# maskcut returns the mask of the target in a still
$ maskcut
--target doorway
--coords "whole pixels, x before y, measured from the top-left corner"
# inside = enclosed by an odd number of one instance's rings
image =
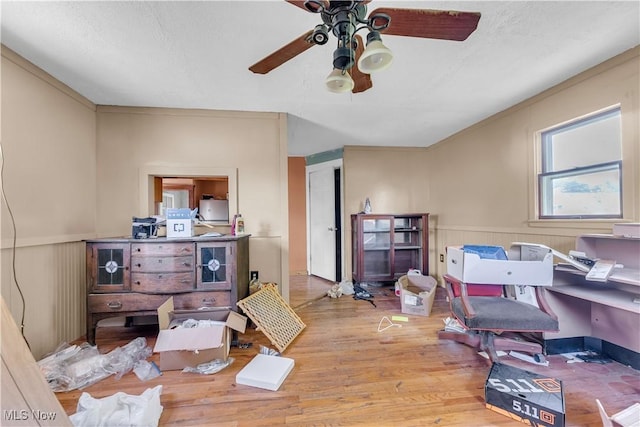
[[[342,158],[328,162],[307,166],[307,179],[308,245],[308,274],[320,277],[333,282],[340,282],[344,276],[343,267],[343,241],[344,243],[342,220]]]

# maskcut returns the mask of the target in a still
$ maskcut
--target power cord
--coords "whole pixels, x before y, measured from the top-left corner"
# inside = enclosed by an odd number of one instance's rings
[[[17,233],[14,216],[6,196],[4,186],[4,169],[5,159],[2,147],[2,143],[0,141],[0,190],[3,202],[4,201],[11,219],[11,223],[13,232],[12,249],[12,269],[13,281],[19,293],[22,303],[22,312],[20,326],[20,331],[27,346],[31,349],[30,345],[24,334],[26,304],[24,296],[17,279],[16,268],[16,255]]]

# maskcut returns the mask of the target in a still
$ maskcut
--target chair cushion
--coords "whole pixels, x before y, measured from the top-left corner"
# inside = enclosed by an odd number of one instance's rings
[[[454,298],[451,305],[455,315],[470,329],[508,331],[558,331],[558,322],[546,313],[533,305],[507,298],[486,296],[469,296],[468,300],[476,313],[475,317],[469,319],[465,317],[461,298]]]
[[[496,296],[494,297],[502,296],[503,286],[492,285],[484,284],[467,284],[467,294],[471,296]],[[452,288],[453,292],[456,297],[461,295],[460,284],[456,282],[452,283]]]

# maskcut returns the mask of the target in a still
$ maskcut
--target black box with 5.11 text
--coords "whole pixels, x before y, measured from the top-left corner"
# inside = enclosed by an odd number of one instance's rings
[[[562,381],[544,376],[511,366],[498,363],[493,363],[485,385],[485,402],[487,408],[529,425],[551,427],[563,427],[565,422],[565,410]]]

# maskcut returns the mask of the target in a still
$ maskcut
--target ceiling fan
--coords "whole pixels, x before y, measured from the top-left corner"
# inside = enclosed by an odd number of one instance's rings
[[[373,87],[370,74],[387,68],[392,60],[392,52],[382,44],[381,35],[391,35],[461,41],[465,40],[477,27],[481,13],[424,9],[384,8],[373,9],[367,17],[367,5],[371,0],[332,1],[326,0],[285,0],[289,3],[312,13],[319,13],[323,22],[251,66],[248,70],[264,75],[315,45],[324,45],[329,39],[329,31],[337,38],[337,47],[333,55],[333,70],[326,79],[327,88],[333,92],[362,92]],[[361,36],[355,33],[363,29],[368,29],[366,50]]]

